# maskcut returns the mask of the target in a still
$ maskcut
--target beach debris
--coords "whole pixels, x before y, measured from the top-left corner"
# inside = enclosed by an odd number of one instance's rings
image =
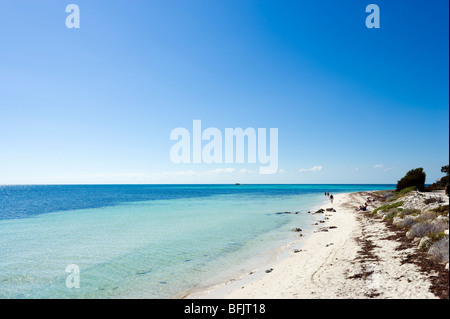
[[[335,212],[337,211],[333,208],[327,208],[326,211],[331,212]]]
[[[322,209],[320,209],[313,214],[320,214],[325,212],[325,210],[321,208]]]
[[[335,244],[331,243],[329,244],[328,244],[324,247],[328,247]]]
[[[294,248],[293,253],[298,253],[302,251],[301,249],[295,249]]]
[[[273,268],[271,268],[265,271],[267,273],[271,273],[273,270]]]
[[[338,227],[334,226],[329,226],[327,227],[321,227],[317,228],[317,231],[316,229],[315,233],[320,232],[328,232],[330,228],[331,229],[334,229]]]
[[[300,232],[303,230],[300,228],[293,228],[292,231],[295,232]]]

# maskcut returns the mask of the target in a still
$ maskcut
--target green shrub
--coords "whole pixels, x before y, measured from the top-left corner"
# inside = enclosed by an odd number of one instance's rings
[[[404,190],[406,188],[412,187],[416,187],[418,191],[423,191],[425,187],[426,174],[425,173],[422,168],[419,168],[408,171],[407,173],[402,179],[398,181],[396,189],[398,191]]]
[[[448,236],[445,236],[432,244],[428,252],[433,258],[439,262],[446,263],[448,263],[449,259],[449,240]]]
[[[411,227],[408,238],[423,237],[428,236],[432,234],[443,232],[446,228],[447,226],[443,223],[436,223],[420,222],[415,224]]]
[[[395,201],[409,193],[416,190],[418,188],[415,186],[411,186],[398,191],[397,190],[395,191],[387,197],[386,196],[386,201],[390,202]]]
[[[398,223],[398,226],[402,228],[406,228],[409,229],[414,225],[416,224],[416,220],[412,217],[408,215],[402,220]]]
[[[431,210],[432,211],[438,214],[438,215],[447,216],[449,215],[449,205],[443,205],[438,207],[437,207]]]
[[[404,209],[401,214],[400,217],[407,216],[416,216],[421,214],[423,212],[419,209],[414,209],[410,208],[408,209]]]
[[[438,214],[435,212],[430,210],[423,213],[419,216],[418,216],[417,220],[421,222],[430,222],[437,218]]]
[[[431,240],[433,243],[438,241],[442,239],[442,238],[449,237],[443,232],[438,232],[440,233],[436,233],[428,235],[428,236]]]
[[[398,191],[396,191],[396,193],[399,197],[403,196],[412,191],[414,191],[418,188],[415,186],[409,186],[411,187],[407,187],[402,189]]]
[[[380,210],[386,213],[388,213],[392,210],[397,208],[403,205],[404,203],[404,201],[399,201],[394,203],[381,206],[377,208],[373,211],[373,214],[375,214]]]

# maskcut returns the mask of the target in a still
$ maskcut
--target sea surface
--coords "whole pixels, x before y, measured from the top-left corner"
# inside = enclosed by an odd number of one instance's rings
[[[280,246],[299,237],[290,229],[299,227],[306,231],[312,227],[313,216],[307,213],[327,201],[324,192],[336,193],[389,189],[394,189],[394,185],[41,185],[0,186],[0,298],[168,298],[181,297],[185,292],[246,272],[269,259]],[[292,212],[292,214],[275,214],[278,212]],[[73,288],[79,279],[79,288]]]

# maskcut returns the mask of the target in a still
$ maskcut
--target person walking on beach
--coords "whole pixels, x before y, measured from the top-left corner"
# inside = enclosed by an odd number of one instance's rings
[[[332,194],[331,193],[330,198],[331,204],[333,204],[333,202],[334,198]]]

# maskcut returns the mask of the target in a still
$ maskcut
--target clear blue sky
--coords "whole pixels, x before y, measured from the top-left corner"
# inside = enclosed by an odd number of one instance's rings
[[[189,0],[111,0],[107,1],[55,0],[1,0],[0,5],[0,184],[64,183],[395,183],[411,168],[424,167],[429,184],[442,175],[439,169],[449,161],[449,6],[448,1],[400,0],[347,1]],[[272,175],[258,175],[258,164],[173,164],[170,159],[170,132],[179,126],[192,130],[193,120],[201,120],[204,128],[279,128],[279,172]],[[367,29],[365,6],[374,2],[380,7],[381,29]],[[65,7],[71,3],[79,4],[81,29],[67,29]]]

